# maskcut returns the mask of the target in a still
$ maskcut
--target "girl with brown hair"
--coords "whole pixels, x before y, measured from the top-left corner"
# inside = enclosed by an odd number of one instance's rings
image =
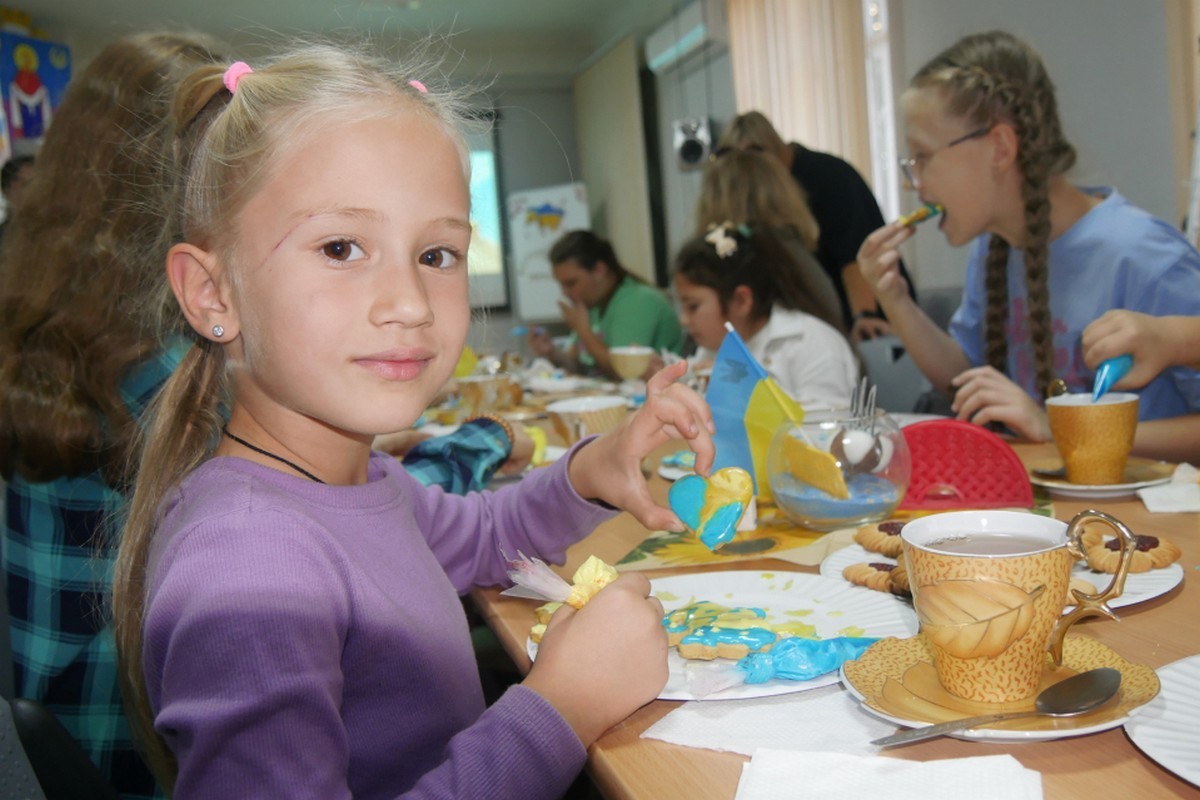
[[[921,201],[944,206],[938,225],[952,247],[972,244],[961,304],[945,333],[908,297],[898,269],[898,248],[915,230],[894,222],[873,233],[860,249],[859,264],[898,336],[934,386],[951,394],[957,416],[982,424],[999,422],[1021,437],[1040,442],[1051,437],[1042,401],[1052,391],[1090,392],[1093,375],[1082,356],[1082,329],[1109,309],[1125,308],[1155,315],[1200,314],[1200,255],[1174,228],[1130,204],[1112,187],[1077,187],[1066,176],[1077,155],[1063,133],[1053,85],[1039,56],[1024,42],[1003,31],[967,36],[920,68],[902,98],[910,156],[900,163]],[[1200,456],[1200,373],[1179,367],[1151,382],[1141,393],[1134,453],[1179,461]]]
[[[106,624],[104,609],[119,528],[119,513],[142,411],[182,356],[182,341],[158,338],[142,301],[149,286],[160,284],[170,159],[166,119],[175,83],[195,68],[215,60],[213,43],[199,36],[155,33],[126,36],[107,45],[71,82],[39,153],[37,171],[5,235],[0,294],[0,472],[7,483],[2,558],[6,581],[11,630],[16,694],[42,703],[55,713],[118,791],[126,798],[154,796],[156,783],[140,757],[121,707],[112,627]]]

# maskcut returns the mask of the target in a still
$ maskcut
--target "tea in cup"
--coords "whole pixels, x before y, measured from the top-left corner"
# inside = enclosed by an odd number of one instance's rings
[[[1061,667],[1063,638],[1071,624],[1085,616],[1101,615],[1116,619],[1105,602],[1121,594],[1137,542],[1136,536],[1121,522],[1104,513],[1090,510],[1079,513],[1069,524],[1030,513],[987,510],[941,513],[906,522],[900,535],[921,632],[929,644],[940,684],[953,695],[976,702],[1007,703],[1028,699],[1037,692],[1049,653],[1054,664]],[[1095,596],[1075,590],[1071,599],[1076,609],[1064,615],[1073,563],[1086,557],[1081,540],[1085,522],[1101,521],[1115,530],[1122,557],[1108,587]]]
[[[637,380],[642,378],[649,368],[656,351],[652,347],[636,346],[624,346],[610,347],[608,352],[614,371],[622,378],[626,380]]]
[[[604,433],[614,429],[624,418],[627,412],[626,401],[624,397],[612,395],[569,398],[551,403],[545,407],[554,430],[568,446],[589,435]]]
[[[1082,485],[1110,485],[1124,482],[1125,467],[1132,446],[1138,420],[1138,395],[1129,393],[1107,393],[1094,402],[1090,393],[1073,393],[1047,398],[1046,409],[1052,435],[1065,465],[1067,481]]]

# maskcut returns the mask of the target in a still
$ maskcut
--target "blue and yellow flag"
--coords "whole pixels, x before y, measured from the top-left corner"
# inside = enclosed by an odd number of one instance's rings
[[[754,477],[756,495],[768,500],[771,496],[766,467],[768,449],[775,432],[786,419],[799,424],[803,418],[803,409],[779,387],[752,355],[731,325],[727,323],[728,332],[717,354],[706,393],[706,400],[712,411],[716,432],[714,436],[715,454],[714,470],[732,466],[744,468]]]

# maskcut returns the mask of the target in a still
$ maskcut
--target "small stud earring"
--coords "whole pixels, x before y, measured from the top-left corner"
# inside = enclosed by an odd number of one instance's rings
[[[222,325],[214,325],[212,329],[212,335],[216,338],[220,338],[224,336],[225,331]]]

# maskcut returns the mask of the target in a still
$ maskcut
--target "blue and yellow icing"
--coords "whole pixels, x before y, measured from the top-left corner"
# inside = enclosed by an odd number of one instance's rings
[[[681,634],[698,627],[719,625],[732,628],[745,628],[765,619],[766,615],[764,609],[752,607],[731,607],[708,601],[699,601],[664,614],[663,624],[669,635]],[[676,642],[672,635],[672,645]]]
[[[748,607],[731,607],[708,601],[699,601],[664,614],[662,623],[667,632],[670,645],[684,648],[693,653],[691,657],[711,658],[720,654],[722,649],[746,647],[739,654],[762,651],[775,643],[780,636],[766,620],[766,613],[762,608]]]
[[[670,506],[689,529],[696,533],[701,541],[711,550],[715,550],[734,538],[736,527],[753,498],[753,480],[747,471],[734,467],[729,467],[717,471],[707,478],[697,475],[686,476],[672,485],[668,497]]]

